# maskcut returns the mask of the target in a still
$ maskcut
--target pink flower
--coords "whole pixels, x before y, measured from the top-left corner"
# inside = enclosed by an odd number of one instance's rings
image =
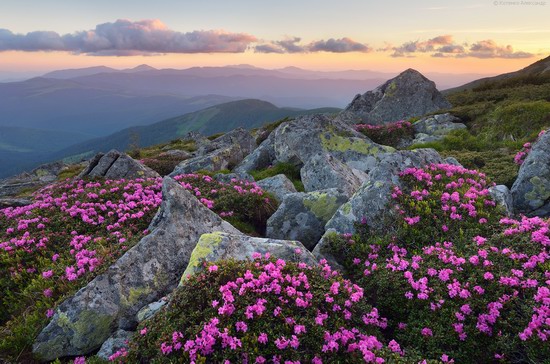
[[[147,329],[145,326],[144,328],[140,330],[140,335],[146,335],[147,333]]]
[[[421,334],[426,337],[430,337],[433,336],[433,333],[431,329],[426,327],[421,330]]]
[[[45,271],[42,273],[42,277],[46,279],[48,279],[52,277],[53,275],[53,271],[51,270],[47,270],[49,271]]]
[[[216,272],[218,270],[218,266],[216,265],[212,265],[208,267],[208,271],[211,272]]]
[[[268,341],[268,335],[266,333],[262,332],[258,337],[258,342],[262,344],[266,344]]]

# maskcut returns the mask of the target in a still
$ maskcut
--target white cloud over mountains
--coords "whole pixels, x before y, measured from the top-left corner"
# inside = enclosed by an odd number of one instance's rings
[[[122,56],[176,53],[242,53],[248,50],[258,53],[277,53],[281,54],[323,52],[339,53],[356,52],[366,53],[371,52],[391,52],[391,57],[413,57],[419,53],[429,54],[433,57],[450,57],[461,58],[465,57],[488,58],[528,58],[534,56],[530,52],[514,51],[511,45],[499,45],[493,40],[482,40],[469,44],[456,42],[451,35],[442,35],[426,40],[409,41],[397,46],[387,44],[383,47],[375,50],[367,44],[356,41],[347,37],[325,39],[303,44],[300,37],[287,37],[281,40],[261,41],[255,36],[247,33],[234,33],[222,30],[199,30],[188,32],[182,32],[171,30],[158,19],[135,21],[121,19],[97,25],[95,29],[62,35],[52,31],[36,31],[18,35],[6,29],[0,29],[0,51],[63,51],[81,54],[104,56]]]

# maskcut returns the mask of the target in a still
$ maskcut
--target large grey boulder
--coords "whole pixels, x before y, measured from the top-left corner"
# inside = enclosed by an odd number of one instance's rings
[[[60,172],[67,166],[61,161],[59,162],[55,162],[42,165],[29,172],[24,172],[18,175],[6,178],[0,180],[0,197],[14,197],[21,193],[28,191],[36,190],[51,183],[56,181]]]
[[[170,175],[173,176],[180,174],[192,173],[200,170],[217,171],[225,169],[232,169],[236,166],[249,154],[256,148],[255,138],[249,132],[240,128],[227,133],[211,142],[211,143],[202,147],[196,152],[196,156],[180,163]]]
[[[99,153],[91,159],[86,168],[79,174],[79,178],[88,177],[100,177],[108,179],[125,179],[148,178],[154,178],[159,177],[158,173],[138,162],[126,154],[113,149],[105,154]]]
[[[444,163],[441,157],[434,149],[418,149],[410,151],[400,151],[386,155],[374,169],[370,171],[367,180],[355,194],[351,197],[349,201],[342,205],[326,225],[325,229],[341,234],[355,232],[354,224],[364,219],[371,229],[382,233],[390,231],[394,226],[394,218],[393,213],[388,207],[391,197],[392,186],[400,186],[399,173],[410,167],[422,167],[434,163]],[[316,257],[331,260],[330,253],[326,251],[325,238],[317,244],[313,252]]]
[[[192,254],[191,259],[187,268],[182,276],[182,281],[186,279],[189,275],[195,274],[203,269],[202,262],[213,262],[224,259],[228,259],[243,260],[252,259],[254,253],[259,253],[263,254],[268,253],[273,257],[288,261],[303,262],[309,265],[315,265],[317,262],[311,253],[298,241],[280,240],[253,237],[220,232],[214,232],[201,236]]]
[[[373,90],[369,91],[362,95],[358,94],[346,108],[343,113],[347,119],[354,119],[366,123],[376,125],[417,117],[451,107],[451,105],[437,89],[434,82],[429,80],[416,70],[408,69],[395,77],[387,81]]]
[[[513,185],[511,190],[514,208],[516,212],[525,214],[531,216],[538,216],[545,217],[550,216],[550,129],[543,134],[533,146],[527,157],[520,167],[517,178]]]
[[[307,115],[297,118],[293,121],[281,124],[272,134],[275,157],[277,162],[287,162],[302,165],[321,153],[328,153],[349,165],[356,165],[356,168],[364,170],[368,167],[362,165],[372,156],[372,164],[379,153],[393,151],[393,148],[379,145],[375,143],[349,125],[338,118],[331,118],[325,115]]]
[[[338,159],[327,153],[322,153],[309,159],[300,170],[301,178],[305,191],[314,191],[331,188],[337,188],[350,197],[356,192],[367,178],[367,174],[357,169],[352,168]],[[366,159],[372,158],[369,155]]]
[[[298,240],[309,250],[313,249],[323,234],[325,225],[340,206],[348,200],[348,196],[340,192],[336,189],[327,189],[327,190],[304,193],[294,193],[286,195],[278,209],[267,221],[266,236],[270,238]]]
[[[268,192],[274,195],[279,201],[283,201],[285,196],[291,193],[296,193],[297,191],[293,183],[283,174],[279,174],[274,176],[263,179],[257,182],[257,185],[261,187],[263,190]]]
[[[213,231],[221,231],[237,234],[241,233],[207,208],[177,182],[166,176],[163,181],[163,201],[157,214],[149,227],[150,233],[120,258],[104,273],[98,276],[73,296],[62,303],[57,309],[51,321],[38,336],[33,346],[33,353],[43,361],[53,360],[58,357],[82,355],[87,354],[95,350],[118,329],[130,331],[136,327],[136,314],[143,306],[160,299],[175,288],[189,261],[192,252],[200,236]]]

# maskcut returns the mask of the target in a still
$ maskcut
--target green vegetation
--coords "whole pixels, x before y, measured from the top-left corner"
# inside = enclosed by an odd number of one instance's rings
[[[265,169],[252,171],[250,173],[254,178],[257,181],[280,174],[283,174],[289,178],[289,179],[294,185],[297,191],[301,192],[305,191],[303,183],[301,182],[300,169],[299,167],[291,163],[278,163]]]
[[[441,141],[412,146],[411,149],[426,147],[434,148],[445,156],[453,156],[461,163],[470,168],[478,168],[499,184],[511,185],[516,177],[518,168],[513,161],[513,157],[521,148],[524,143],[534,141],[541,130],[550,128],[550,77],[542,75],[520,74],[513,77],[476,83],[473,88],[449,92],[446,97],[454,106],[449,112],[458,117],[468,126],[468,130],[454,131]]]
[[[59,173],[58,177],[58,181],[63,181],[67,179],[67,178],[71,178],[76,177],[79,173],[83,171],[84,167],[83,165],[79,164],[73,164],[66,167]]]

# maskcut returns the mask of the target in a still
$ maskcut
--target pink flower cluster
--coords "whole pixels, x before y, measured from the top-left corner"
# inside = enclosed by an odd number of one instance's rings
[[[523,163],[532,149],[532,143],[528,142],[523,145],[521,150],[514,156],[514,162],[519,165],[523,164]],[[542,130],[538,135],[537,139],[539,138],[546,133],[546,130]]]

